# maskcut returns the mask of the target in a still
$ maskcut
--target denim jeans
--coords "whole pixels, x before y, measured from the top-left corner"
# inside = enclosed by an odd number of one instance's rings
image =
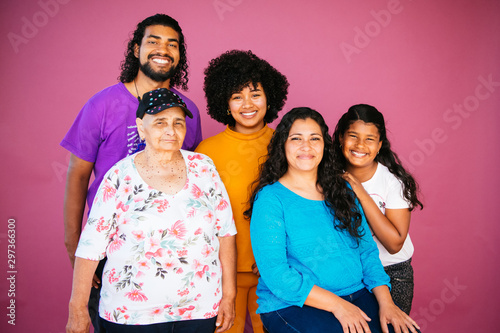
[[[324,333],[328,332],[335,333],[337,332],[342,333],[343,329],[340,323],[332,313],[305,305],[303,307],[293,306],[267,313],[261,314],[261,318],[266,329],[271,333]],[[364,288],[350,295],[341,297],[350,302],[358,307],[366,313],[371,320],[368,324],[372,333],[382,333],[380,322],[378,303],[374,295]],[[393,325],[389,325],[389,332],[394,333]]]

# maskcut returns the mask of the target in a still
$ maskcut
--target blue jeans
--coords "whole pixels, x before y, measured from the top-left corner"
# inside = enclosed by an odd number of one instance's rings
[[[305,305],[303,307],[293,306],[267,313],[260,314],[262,321],[267,330],[271,333],[335,333],[337,332],[342,333],[343,329],[340,323],[332,313]],[[371,320],[368,324],[372,333],[382,333],[379,315],[379,308],[378,303],[374,295],[364,288],[350,295],[341,297],[355,305],[365,312]],[[394,333],[393,325],[389,325],[389,333]]]
[[[189,320],[146,325],[125,325],[113,323],[100,318],[102,324],[108,333],[195,333],[193,332],[202,333],[213,333],[216,328],[216,317],[208,319]]]

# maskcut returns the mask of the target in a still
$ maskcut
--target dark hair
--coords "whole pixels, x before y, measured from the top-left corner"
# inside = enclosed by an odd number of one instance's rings
[[[125,58],[121,64],[121,72],[119,79],[122,83],[131,82],[134,80],[138,73],[140,65],[140,61],[135,55],[134,49],[136,45],[140,46],[145,33],[145,29],[150,26],[159,25],[170,27],[178,33],[179,37],[179,45],[180,59],[174,74],[170,79],[170,87],[179,87],[187,91],[188,75],[188,68],[185,39],[181,29],[177,21],[171,17],[165,14],[156,14],[145,19],[137,25],[137,27],[128,43],[127,49],[125,53]]]
[[[403,167],[401,162],[396,153],[391,150],[391,146],[387,137],[385,123],[383,115],[373,106],[364,104],[352,105],[347,112],[341,117],[336,126],[333,137],[334,147],[334,157],[337,164],[342,168],[346,168],[347,162],[341,148],[340,139],[346,132],[353,123],[359,120],[376,126],[378,130],[382,144],[381,148],[375,159],[376,162],[379,162],[388,168],[390,172],[396,176],[401,182],[403,186],[403,196],[409,203],[411,212],[417,205],[422,209],[423,205],[419,200],[417,196],[418,192],[418,185],[414,178]]]
[[[204,89],[207,102],[208,114],[218,122],[231,126],[235,126],[235,121],[233,117],[227,114],[229,100],[231,95],[240,91],[251,84],[255,87],[259,83],[262,85],[267,101],[269,107],[264,118],[264,123],[270,123],[278,117],[278,112],[282,109],[287,98],[288,88],[289,84],[285,76],[278,71],[266,61],[256,56],[250,51],[231,50],[210,61],[208,66],[205,70]]]
[[[354,238],[358,240],[365,233],[360,229],[362,218],[359,207],[356,203],[356,197],[354,193],[342,176],[343,172],[342,168],[336,168],[333,158],[333,144],[326,124],[322,116],[316,111],[307,107],[302,107],[293,109],[285,115],[279,123],[268,147],[268,151],[267,160],[261,165],[259,178],[255,181],[256,185],[251,195],[249,202],[249,209],[243,213],[247,218],[251,218],[254,201],[257,197],[260,190],[267,185],[275,183],[285,174],[288,169],[288,164],[285,151],[285,143],[288,138],[290,129],[295,121],[299,119],[313,119],[320,127],[322,132],[324,143],[323,157],[318,167],[317,176],[317,183],[320,187],[323,193],[326,203],[335,219],[335,228],[341,230],[345,230]]]

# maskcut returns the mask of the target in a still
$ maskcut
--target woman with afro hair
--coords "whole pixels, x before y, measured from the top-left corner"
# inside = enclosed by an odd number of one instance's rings
[[[264,332],[262,322],[256,312],[258,306],[256,292],[259,274],[252,251],[250,239],[249,221],[245,219],[243,212],[248,208],[247,203],[252,189],[251,185],[258,175],[260,164],[264,162],[268,145],[274,132],[267,124],[276,119],[286,100],[289,84],[286,77],[264,60],[259,58],[250,51],[231,50],[211,60],[205,71],[204,89],[207,101],[208,114],[218,122],[227,125],[224,131],[201,142],[195,151],[211,156],[228,192],[238,233],[236,237],[237,249],[237,290],[235,306],[236,315],[234,327],[229,332],[243,333],[245,326],[247,308],[250,315],[254,332]]]

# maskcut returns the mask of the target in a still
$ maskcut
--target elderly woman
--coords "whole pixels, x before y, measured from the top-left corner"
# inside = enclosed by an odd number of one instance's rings
[[[342,170],[335,170],[333,160],[333,145],[327,126],[319,113],[309,108],[295,108],[285,115],[278,126],[269,146],[269,157],[263,165],[258,184],[252,196],[251,208],[245,214],[251,217],[250,231],[254,255],[261,275],[257,289],[259,307],[258,311],[266,328],[272,333],[289,332],[359,332],[398,332],[416,332],[416,323],[395,305],[389,293],[389,278],[385,273],[378,256],[378,251],[354,194],[342,176]]]
[[[82,233],[77,250],[67,332],[88,332],[90,322],[86,308],[94,271],[99,261],[104,257],[108,259],[104,270],[99,313],[107,332],[214,332],[217,325],[219,333],[233,326],[236,291],[235,265],[236,261],[235,238],[236,231],[227,193],[211,160],[205,155],[181,150],[186,131],[185,116],[193,117],[182,100],[168,89],[161,88],[144,94],[137,111],[137,129],[146,146],[145,150],[123,159],[108,171],[97,193],[87,224]]]

